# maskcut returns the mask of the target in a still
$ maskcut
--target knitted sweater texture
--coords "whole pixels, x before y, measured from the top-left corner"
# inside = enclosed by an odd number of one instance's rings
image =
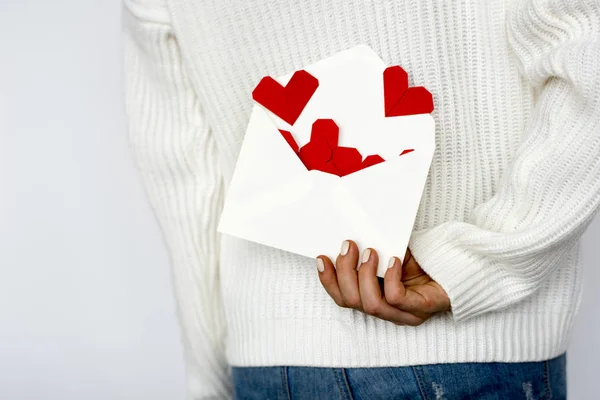
[[[582,270],[579,261],[579,240],[600,204],[600,3],[596,0],[400,0],[390,1],[342,0],[270,1],[248,0],[124,0],[123,37],[126,106],[132,150],[146,190],[165,237],[171,259],[173,284],[185,348],[190,398],[199,399],[231,397],[230,366],[294,365],[352,367],[401,366],[431,363],[532,361],[555,357],[566,350],[581,297]],[[409,246],[423,269],[447,291],[453,311],[437,314],[419,327],[399,326],[334,304],[319,283],[315,260],[216,233],[216,227],[252,106],[251,91],[264,75],[279,76],[359,44],[367,44],[389,65],[402,65],[409,73],[411,85],[425,85],[435,100],[436,149]]]

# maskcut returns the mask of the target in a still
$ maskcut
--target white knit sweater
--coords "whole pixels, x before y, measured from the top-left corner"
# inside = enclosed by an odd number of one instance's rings
[[[582,275],[578,258],[579,239],[600,203],[600,2],[596,0],[462,0],[329,1],[171,0],[125,0],[124,39],[127,108],[132,150],[170,251],[174,286],[186,350],[190,396],[195,399],[228,397],[231,393],[228,366],[298,365],[352,367],[395,366],[435,363],[541,360],[565,352],[581,296]],[[251,91],[263,75],[279,76],[358,44],[369,44],[388,65],[400,64],[410,73],[411,85],[424,85],[434,94],[437,146],[410,244],[417,261],[449,294],[453,312],[436,315],[419,327],[401,327],[334,304],[319,283],[314,260],[216,233],[216,226],[252,106]]]

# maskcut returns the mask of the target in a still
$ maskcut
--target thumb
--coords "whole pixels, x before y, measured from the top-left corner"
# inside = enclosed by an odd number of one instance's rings
[[[429,277],[416,261],[412,255],[409,248],[407,248],[402,267],[402,272],[401,279],[405,285],[409,286],[417,284],[423,284],[429,281],[430,279]]]

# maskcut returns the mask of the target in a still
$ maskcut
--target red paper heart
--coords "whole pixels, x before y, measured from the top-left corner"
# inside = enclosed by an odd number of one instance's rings
[[[268,76],[263,78],[252,92],[252,96],[254,100],[291,125],[295,123],[306,105],[316,90],[319,84],[318,80],[303,69],[295,72],[288,83],[285,87],[280,84],[272,78]]]
[[[327,163],[331,160],[332,154],[332,149],[327,146],[324,142],[316,142],[310,141],[301,148],[298,155],[308,170],[317,169],[321,169],[323,165]]]
[[[347,147],[336,147],[333,151],[332,159],[331,161],[335,166],[342,176],[350,174],[359,170],[362,168],[362,156],[359,151],[355,148]]]
[[[412,87],[408,88],[396,104],[393,109],[394,116],[399,116],[419,114],[430,113],[433,111],[433,100],[431,94],[423,87]]]
[[[310,141],[299,149],[297,144],[292,135],[289,131],[279,130],[294,152],[298,154],[299,158],[308,170],[317,170],[342,177],[385,161],[380,155],[369,155],[363,161],[361,153],[355,148],[349,147],[338,146],[339,128],[332,119],[319,119],[313,123],[311,133]],[[414,151],[414,149],[405,149],[399,154],[401,156]]]
[[[333,150],[337,145],[339,128],[332,119],[319,119],[313,122],[310,141],[300,149],[299,156],[301,160],[309,170],[316,169],[322,170],[326,168],[328,172],[332,170],[331,166],[324,165],[331,160]]]
[[[363,160],[361,155],[357,148],[338,146],[339,128],[332,119],[319,119],[312,124],[310,141],[301,148],[298,154],[301,160],[308,170],[317,170],[342,177],[384,161],[384,159],[378,155],[370,155]],[[289,132],[280,130],[286,139],[288,133],[291,139]],[[292,137],[293,144],[288,141],[292,147],[295,142]]]
[[[369,167],[385,161],[383,158],[378,155],[368,155],[362,162],[362,164],[361,169]]]
[[[291,146],[295,153],[299,153],[299,147],[292,135],[291,132],[279,129],[280,132],[290,146]]]
[[[384,84],[384,99],[385,117],[404,116],[418,114],[431,113],[434,108],[432,95],[423,87],[408,87],[408,77],[405,71],[399,66],[392,66],[385,69],[383,74]]]
[[[336,123],[331,119],[317,119],[313,124],[311,130],[311,136],[310,141],[313,142],[324,143],[333,150],[337,146],[339,135],[339,129]]]
[[[396,104],[400,99],[408,87],[408,74],[399,66],[393,66],[385,69],[384,72],[384,95],[385,117],[392,116],[392,112]]]
[[[330,160],[329,162],[325,163],[314,169],[324,172],[339,176],[343,176],[333,163]]]

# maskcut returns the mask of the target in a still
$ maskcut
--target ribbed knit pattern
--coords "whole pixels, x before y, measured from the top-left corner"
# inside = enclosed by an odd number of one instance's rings
[[[600,200],[600,3],[596,0],[440,0],[352,1],[348,0],[264,1],[126,0],[124,10],[124,40],[127,112],[133,152],[170,252],[175,293],[187,357],[190,396],[195,399],[230,397],[228,366],[289,365],[362,367],[460,362],[529,361],[546,359],[565,352],[581,297],[582,270],[579,261],[579,239],[597,211]],[[216,233],[216,226],[253,103],[250,92],[263,75],[279,76],[358,44],[368,44],[388,65],[401,64],[409,73],[411,85],[424,85],[434,94],[437,146],[410,245],[417,261],[448,292],[453,312],[437,314],[418,328],[397,326],[353,310],[338,308],[320,286],[314,260]]]

